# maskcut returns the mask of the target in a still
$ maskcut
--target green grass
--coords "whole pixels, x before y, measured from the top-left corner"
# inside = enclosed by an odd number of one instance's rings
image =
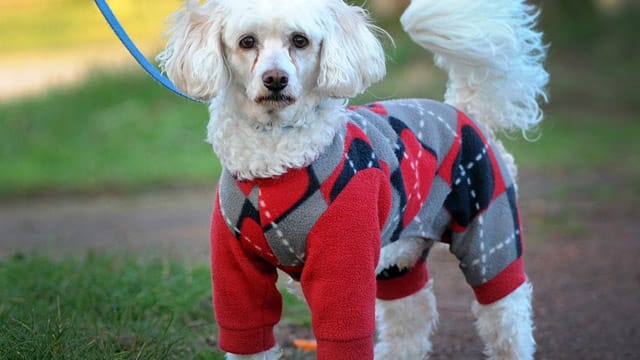
[[[114,74],[98,74],[80,86],[53,91],[45,95],[0,105],[0,175],[0,196],[28,194],[46,191],[93,191],[108,188],[135,189],[152,185],[193,184],[214,183],[220,171],[220,166],[209,145],[204,142],[208,116],[206,107],[174,96],[139,71]]]
[[[568,171],[595,170],[609,168],[624,168],[629,175],[640,176],[640,143],[636,140],[640,131],[640,124],[639,119],[624,115],[612,116],[608,118],[596,115],[561,112],[556,113],[551,112],[537,131],[529,135],[535,139],[531,141],[527,141],[521,138],[514,140],[507,139],[503,142],[513,153],[522,168],[537,171]]]
[[[0,359],[223,359],[210,343],[216,331],[210,303],[210,277],[206,266],[186,266],[169,261],[153,260],[136,260],[128,257],[90,254],[84,259],[68,259],[55,261],[38,255],[19,256],[0,262]]]
[[[515,157],[518,167],[525,175],[542,180],[549,177],[548,192],[554,199],[572,201],[582,200],[603,202],[624,201],[640,198],[640,143],[636,140],[640,131],[640,119],[629,115],[620,115],[607,117],[597,114],[567,112],[551,113],[536,133],[531,135],[538,139],[529,142],[521,138],[514,140],[507,139],[503,142]]]
[[[89,253],[84,259],[69,258],[57,260],[37,255],[17,256],[0,261],[0,359],[205,359],[224,359],[214,344],[217,330],[213,316],[210,292],[210,278],[208,266],[201,264],[192,265],[161,259],[140,259],[124,255],[110,255]],[[306,305],[290,295],[284,294],[286,324],[309,327],[310,319]]]

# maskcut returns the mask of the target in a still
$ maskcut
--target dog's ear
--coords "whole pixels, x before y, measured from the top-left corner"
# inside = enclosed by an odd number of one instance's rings
[[[343,1],[330,1],[330,9],[332,16],[324,22],[327,29],[325,38],[322,43],[318,86],[321,93],[334,98],[347,98],[355,96],[361,93],[372,84],[382,79],[386,73],[384,51],[380,42],[374,32],[379,29],[370,24],[365,10],[359,7],[346,5]]]
[[[229,77],[225,64],[221,36],[222,21],[224,17],[215,0],[200,6],[199,0],[187,0],[182,8],[170,17],[172,24],[168,31],[169,39],[165,48],[156,58],[161,68],[176,86],[190,96],[200,100],[209,101],[227,84]]]

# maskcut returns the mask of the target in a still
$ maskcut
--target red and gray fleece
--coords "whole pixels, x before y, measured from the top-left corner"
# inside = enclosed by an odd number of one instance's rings
[[[409,236],[446,242],[459,260],[461,269],[480,303],[487,304],[503,298],[524,282],[521,234],[513,181],[501,159],[494,153],[487,138],[467,116],[446,104],[428,100],[396,100],[347,109],[349,120],[320,158],[305,168],[292,170],[277,178],[239,181],[225,171],[220,180],[212,218],[211,251],[214,306],[219,329],[219,345],[227,352],[250,355],[274,347],[273,327],[281,318],[282,300],[276,286],[278,268],[300,281],[312,313],[313,332],[318,342],[318,359],[372,359],[373,348],[375,299],[392,300],[412,294],[424,286],[429,277],[423,260],[411,269],[389,268],[376,275],[375,270],[381,248]]]

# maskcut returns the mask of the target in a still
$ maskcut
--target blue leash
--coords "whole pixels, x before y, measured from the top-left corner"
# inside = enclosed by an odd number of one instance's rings
[[[186,99],[197,102],[203,103],[203,101],[192,98],[175,87],[175,85],[168,79],[153,65],[148,60],[135,45],[121,25],[105,0],[94,0],[97,6],[108,23],[123,44],[134,58],[151,77],[159,83],[178,95]]]

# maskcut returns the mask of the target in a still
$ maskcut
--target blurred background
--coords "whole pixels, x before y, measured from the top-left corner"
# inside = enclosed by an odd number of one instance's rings
[[[145,74],[115,36],[91,0],[0,0],[0,359],[57,358],[223,359],[223,354],[211,352],[215,345],[207,264],[209,215],[220,165],[204,140],[208,114],[205,106],[175,96]],[[550,103],[544,106],[545,122],[525,140],[521,134],[503,134],[505,146],[514,153],[520,170],[519,191],[526,235],[528,272],[536,287],[537,339],[540,359],[633,359],[640,353],[637,335],[640,330],[640,275],[638,271],[640,195],[640,0],[531,0],[542,8],[541,26],[550,45],[546,67],[551,74]],[[408,1],[367,0],[375,20],[393,36],[396,46],[387,41],[388,77],[352,103],[399,97],[443,98],[446,77],[433,66],[431,55],[413,44],[401,30],[398,18]],[[479,358],[481,346],[473,331],[468,306],[472,297],[448,253],[434,251],[430,259],[443,314],[433,359]],[[181,4],[178,0],[109,0],[109,4],[140,49],[152,60],[162,47],[163,20]],[[280,337],[310,337],[308,314],[301,303],[285,297],[288,308]],[[151,256],[161,260],[147,265],[140,259]],[[167,259],[187,259],[176,265]],[[288,358],[314,358],[299,354]]]
[[[106,189],[122,191],[158,186],[211,183],[219,170],[203,140],[207,116],[205,107],[175,97],[146,76],[115,37],[90,0],[0,0],[0,198],[56,193],[99,192]],[[556,167],[603,165],[617,166],[609,160],[638,155],[625,146],[625,139],[639,129],[635,123],[640,106],[638,82],[640,20],[637,0],[538,0],[543,12],[541,24],[550,47],[547,67],[551,73],[550,104],[546,107],[547,119],[540,131],[540,142],[525,145],[517,139],[509,146],[517,153],[523,168]],[[371,0],[370,6],[376,19],[396,40],[396,48],[387,43],[389,71],[387,79],[354,102],[405,96],[422,96],[442,99],[445,79],[441,72],[433,68],[430,55],[413,44],[400,29],[397,18],[407,1]],[[110,4],[125,28],[144,53],[152,59],[162,46],[163,20],[181,4],[179,0],[111,0]],[[575,148],[561,150],[567,145],[555,140],[588,125],[592,130],[579,132],[565,141]],[[632,176],[639,176],[638,163],[625,158]],[[606,143],[593,142],[593,134],[601,135]]]

